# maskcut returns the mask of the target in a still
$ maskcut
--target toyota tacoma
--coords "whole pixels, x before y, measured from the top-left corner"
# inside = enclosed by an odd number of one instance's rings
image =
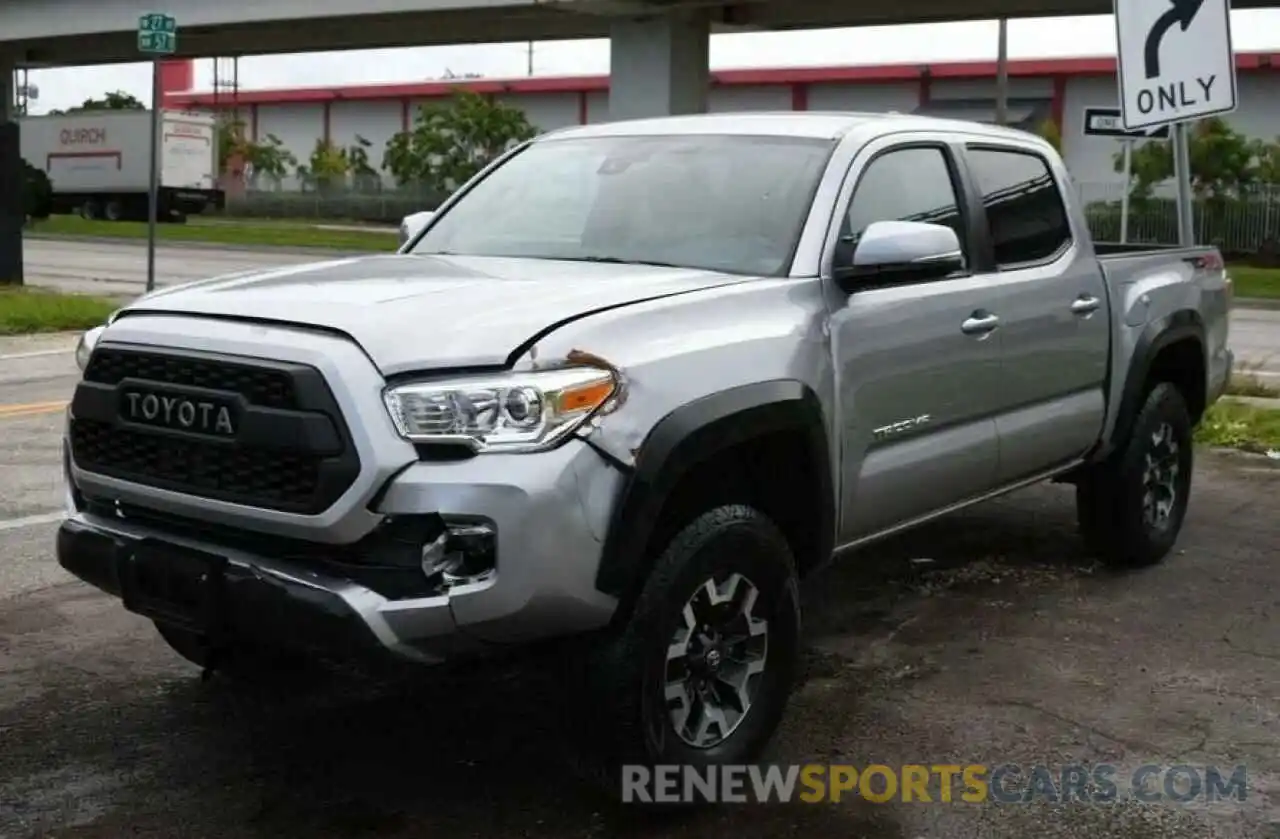
[[[83,372],[67,411],[65,454],[68,515],[56,539],[60,564],[152,621],[175,651],[214,674],[250,675],[255,654],[279,650],[318,660],[431,664],[561,643],[594,713],[589,739],[610,764],[747,763],[759,755],[780,721],[796,676],[802,624],[797,580],[877,539],[1041,480],[1073,483],[1083,545],[1114,566],[1151,566],[1171,552],[1189,506],[1195,426],[1228,383],[1230,282],[1217,249],[1094,244],[1063,161],[1046,141],[1016,130],[897,114],[753,113],[627,121],[557,130],[510,150],[453,194],[396,253],[256,271],[161,289],[126,306],[84,337],[77,353]]]

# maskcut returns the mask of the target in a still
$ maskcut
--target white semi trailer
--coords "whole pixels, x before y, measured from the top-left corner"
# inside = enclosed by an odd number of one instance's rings
[[[20,120],[20,153],[29,164],[48,173],[53,189],[53,211],[111,220],[146,220],[148,212],[151,113],[144,110],[106,110],[28,117]],[[188,215],[224,205],[225,195],[218,187],[219,156],[216,122],[210,115],[164,110],[159,121],[158,174],[158,218],[162,221],[181,221]]]

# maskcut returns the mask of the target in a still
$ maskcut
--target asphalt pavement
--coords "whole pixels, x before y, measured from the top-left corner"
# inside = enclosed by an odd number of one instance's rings
[[[129,241],[116,242],[29,238],[24,243],[24,271],[27,284],[74,292],[110,295],[137,295],[145,290],[147,263],[145,242]],[[160,287],[252,269],[286,266],[332,257],[311,252],[299,252],[280,249],[247,249],[165,244],[156,248],[156,280]]]
[[[649,819],[589,796],[566,768],[558,744],[560,699],[539,680],[472,675],[442,680],[429,670],[412,679],[354,683],[336,679],[281,692],[236,689],[217,678],[207,683],[159,640],[150,624],[60,570],[51,552],[62,492],[59,466],[61,406],[76,380],[69,336],[0,339],[0,837],[247,839],[356,837],[701,839],[706,836],[889,839],[1056,839],[1273,839],[1280,834],[1280,520],[1280,468],[1263,458],[1201,452],[1190,518],[1176,553],[1158,568],[1123,576],[1098,570],[1081,555],[1069,488],[1046,484],[964,512],[850,558],[807,585],[805,674],[769,758],[786,763],[1047,765],[1055,773],[1072,764],[1113,764],[1124,774],[1139,765],[1247,768],[1247,798],[1207,804],[1051,802],[1042,795],[1029,804],[874,803],[847,796],[841,803],[725,806],[676,818]]]

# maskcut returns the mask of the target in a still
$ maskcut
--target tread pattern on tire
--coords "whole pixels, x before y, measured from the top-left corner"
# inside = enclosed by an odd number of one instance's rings
[[[795,589],[796,574],[794,558],[786,538],[773,522],[754,508],[737,504],[718,507],[703,513],[676,534],[658,556],[633,609],[631,620],[614,635],[594,646],[579,669],[589,722],[578,728],[579,740],[572,753],[575,770],[608,796],[617,795],[618,777],[616,773],[622,764],[648,764],[649,756],[644,752],[645,735],[640,686],[642,662],[664,615],[665,601],[688,559],[732,528],[750,528],[753,536],[769,546],[769,552],[784,564],[789,584]]]
[[[1090,551],[1111,566],[1136,568],[1157,564],[1168,554],[1180,530],[1187,506],[1186,491],[1178,501],[1175,514],[1179,517],[1167,538],[1154,540],[1141,521],[1140,499],[1132,497],[1133,482],[1140,479],[1146,453],[1146,436],[1161,422],[1171,422],[1181,447],[1191,456],[1191,422],[1184,397],[1174,383],[1157,382],[1148,392],[1126,440],[1106,461],[1093,467],[1077,485],[1077,511],[1080,532]]]

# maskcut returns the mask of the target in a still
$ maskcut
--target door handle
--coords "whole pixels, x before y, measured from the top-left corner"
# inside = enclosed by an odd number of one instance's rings
[[[1000,319],[996,315],[978,310],[961,324],[961,331],[967,335],[986,336],[998,327]]]
[[[1097,297],[1086,294],[1081,294],[1071,305],[1071,311],[1077,315],[1087,315],[1096,311],[1100,305],[1100,301]]]

